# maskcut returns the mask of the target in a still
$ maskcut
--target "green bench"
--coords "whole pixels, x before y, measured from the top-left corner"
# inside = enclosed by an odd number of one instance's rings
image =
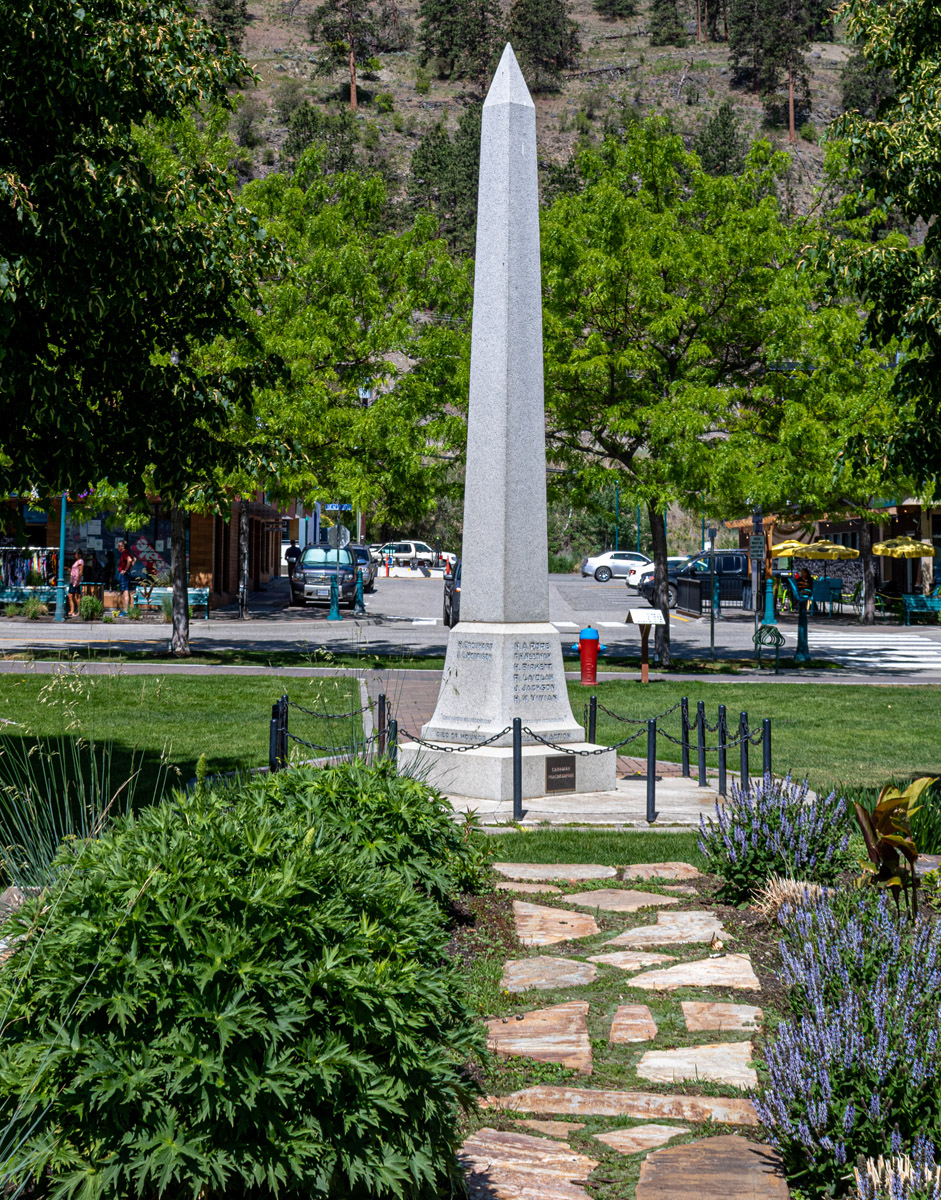
[[[30,599],[37,599],[44,603],[55,603],[57,596],[57,588],[53,586],[12,586],[0,588],[0,603],[22,603]]]
[[[134,604],[141,607],[162,607],[164,599],[173,596],[172,587],[153,587],[147,595],[139,586],[134,593]],[[192,607],[204,606],[205,610],[205,618],[209,620],[209,587],[204,587],[188,588],[188,604]]]
[[[926,597],[922,595],[903,595],[901,599],[904,609],[904,623],[909,626],[912,617],[928,616],[937,619],[941,611],[941,597],[933,596]]]

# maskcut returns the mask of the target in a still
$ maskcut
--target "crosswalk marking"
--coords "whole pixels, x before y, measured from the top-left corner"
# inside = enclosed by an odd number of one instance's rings
[[[811,626],[809,633],[810,654],[827,656],[846,666],[885,670],[898,669],[941,672],[941,643],[918,633],[860,632],[822,629]],[[796,632],[783,631],[788,643],[796,642]]]

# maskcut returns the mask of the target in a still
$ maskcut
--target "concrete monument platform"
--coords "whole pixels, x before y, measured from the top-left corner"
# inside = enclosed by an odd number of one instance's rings
[[[465,486],[461,620],[450,632],[437,705],[419,740],[399,746],[401,769],[415,772],[446,793],[500,802],[513,797],[512,725],[517,718],[523,726],[522,797],[531,800],[553,792],[592,793],[615,787],[616,753],[574,756],[565,750],[590,750],[568,700],[559,631],[550,623],[549,600],[541,277],[535,109],[511,46],[506,46],[482,109],[480,161]]]

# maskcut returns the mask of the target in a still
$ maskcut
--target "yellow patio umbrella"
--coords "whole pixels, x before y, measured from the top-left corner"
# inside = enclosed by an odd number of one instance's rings
[[[849,547],[824,539],[819,540],[804,547],[799,553],[800,557],[815,560],[851,560],[859,557],[859,551]],[[825,565],[824,570],[824,578],[827,574],[827,569]]]
[[[799,554],[806,548],[806,544],[792,540],[786,540],[771,547],[771,557],[791,557]]]
[[[872,550],[874,555],[896,558],[911,558],[934,557],[936,553],[934,546],[930,543],[914,539],[907,536],[903,536],[890,539],[873,545]]]

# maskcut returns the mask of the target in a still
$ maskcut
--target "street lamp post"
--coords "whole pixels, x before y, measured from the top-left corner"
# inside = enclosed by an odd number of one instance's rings
[[[64,570],[66,539],[66,516],[67,492],[63,491],[61,496],[60,513],[60,531],[58,571],[56,604],[54,622],[65,622],[65,587]]]
[[[615,501],[615,551],[619,550],[619,482],[616,482]]]

